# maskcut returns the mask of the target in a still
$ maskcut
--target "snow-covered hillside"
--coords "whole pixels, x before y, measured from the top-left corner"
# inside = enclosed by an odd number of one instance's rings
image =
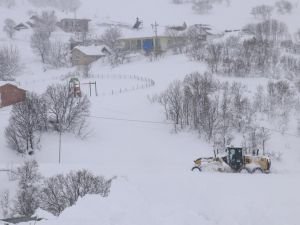
[[[10,149],[5,138],[5,129],[9,123],[11,107],[0,108],[0,193],[9,189],[13,198],[16,186],[1,169],[10,169],[29,159],[35,159],[39,164],[42,175],[48,177],[73,170],[88,169],[95,174],[107,177],[118,177],[113,181],[110,195],[106,199],[93,194],[82,198],[72,207],[66,209],[59,217],[51,216],[39,210],[36,215],[45,219],[35,224],[56,225],[96,224],[113,225],[184,225],[188,225],[197,223],[207,225],[297,225],[300,208],[300,154],[299,149],[300,139],[297,133],[297,115],[293,115],[286,133],[279,133],[274,121],[258,121],[270,128],[270,137],[266,144],[266,151],[282,155],[281,160],[272,162],[271,174],[207,173],[199,173],[191,172],[194,160],[201,156],[208,157],[213,155],[213,145],[200,137],[198,132],[187,129],[177,133],[170,121],[166,121],[163,109],[159,104],[151,102],[151,98],[165,90],[172,81],[184,79],[186,75],[196,71],[203,72],[207,70],[207,65],[189,59],[184,54],[174,55],[168,53],[158,60],[150,61],[147,57],[138,56],[131,61],[113,68],[101,59],[92,65],[90,78],[81,78],[82,84],[97,81],[98,97],[93,90],[92,95],[88,97],[91,102],[91,114],[88,119],[89,127],[89,134],[84,140],[67,133],[62,135],[61,150],[61,164],[59,164],[59,134],[55,132],[42,134],[41,147],[33,156],[23,156]],[[109,21],[121,22],[132,25],[137,17],[143,20],[144,26],[148,26],[157,21],[161,27],[185,23],[190,24],[198,23],[209,24],[219,30],[238,29],[255,20],[250,13],[252,7],[261,4],[274,4],[276,0],[231,0],[230,4],[217,4],[209,14],[199,15],[193,11],[190,4],[172,4],[170,0],[81,0],[82,4],[76,13],[77,18],[91,18],[92,35],[101,35],[102,29],[98,24]],[[52,69],[42,64],[39,58],[32,50],[30,45],[31,29],[16,33],[14,40],[9,40],[4,32],[0,33],[0,45],[13,44],[19,48],[23,69],[16,79],[16,83],[22,88],[40,94],[44,93],[48,85],[59,83],[67,84],[66,74],[75,70],[75,68]],[[29,17],[29,11],[40,12],[45,9],[32,6],[25,0],[17,0],[15,7],[9,9],[0,7],[0,29],[6,18],[12,18],[18,22],[25,22]],[[269,78],[238,78],[213,75],[218,81],[240,82],[247,87],[246,95],[253,96],[259,85],[266,86]],[[276,19],[284,21],[292,34],[299,29],[300,5],[290,15],[276,15]],[[70,35],[58,30],[53,33],[53,39],[69,40]],[[58,18],[73,17],[73,13],[67,13],[57,10]],[[82,93],[90,95],[88,85],[82,85]],[[243,143],[237,138],[231,143],[238,146]],[[293,0],[296,7],[300,1]]]

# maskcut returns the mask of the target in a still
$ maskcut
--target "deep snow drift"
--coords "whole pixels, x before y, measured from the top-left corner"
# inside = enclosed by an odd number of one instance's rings
[[[81,82],[97,81],[99,97],[93,91],[91,99],[90,135],[84,140],[78,139],[72,134],[65,134],[62,138],[62,164],[58,165],[58,134],[53,133],[42,136],[42,148],[32,157],[38,161],[43,175],[50,176],[63,172],[84,168],[89,169],[95,173],[107,177],[117,176],[112,185],[111,195],[107,198],[96,196],[87,196],[79,200],[76,205],[68,209],[58,218],[49,216],[41,212],[36,214],[47,219],[37,224],[54,225],[98,224],[113,225],[167,225],[171,224],[178,225],[188,224],[223,225],[298,225],[298,215],[300,211],[300,154],[299,150],[300,141],[299,137],[272,132],[266,147],[269,151],[282,153],[282,161],[272,163],[272,174],[266,175],[202,173],[192,173],[193,160],[200,156],[211,156],[213,147],[199,138],[196,132],[186,131],[175,133],[172,125],[165,121],[163,109],[158,105],[150,102],[148,98],[163,91],[173,80],[182,79],[189,73],[206,70],[204,65],[189,61],[185,55],[166,55],[162,59],[152,62],[145,58],[137,59],[130,63],[113,68],[100,61],[94,64],[92,70],[94,76]],[[210,24],[221,30],[238,28],[253,20],[249,12],[254,5],[265,3],[275,3],[271,0],[233,0],[230,7],[223,4],[218,6],[208,15],[200,16],[193,13],[189,5],[172,5],[169,0],[157,1],[125,0],[127,1],[84,0],[76,16],[92,18],[93,31],[97,34],[97,23],[108,20],[122,21],[129,24],[134,21],[136,16],[140,16],[147,25],[157,20],[161,25],[180,24],[185,21],[189,24],[202,22]],[[14,41],[8,41],[4,34],[0,34],[0,44],[13,43],[19,47],[24,68],[17,81],[23,88],[42,94],[49,84],[68,82],[63,76],[75,68],[55,70],[44,68],[30,48],[30,40],[31,30],[18,33]],[[0,109],[0,168],[10,168],[30,157],[23,158],[8,148],[3,132],[7,126],[11,107]],[[9,10],[0,8],[0,25],[6,17],[11,17],[20,22],[27,16],[27,11],[32,8],[24,1],[19,1],[17,8]],[[253,94],[259,84],[267,85],[267,78],[232,78],[216,77],[221,80],[238,81],[247,86],[249,95]],[[299,7],[291,15],[278,17],[288,23],[292,32],[298,29]],[[9,181],[5,173],[0,173],[0,192],[9,188],[13,193],[15,184]],[[148,79],[155,81],[155,86],[147,87],[143,81],[133,77]],[[295,124],[291,124],[289,133],[296,133]],[[55,32],[56,37],[69,38],[59,32]],[[87,87],[83,85],[83,92],[89,94]],[[74,16],[58,12],[60,16]],[[242,144],[237,139],[235,145]]]

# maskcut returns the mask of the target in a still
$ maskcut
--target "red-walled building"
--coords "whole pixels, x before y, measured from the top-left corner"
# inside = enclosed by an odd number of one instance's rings
[[[25,101],[26,95],[26,91],[17,87],[17,86],[8,83],[1,86],[0,87],[0,108],[12,105],[20,102]]]

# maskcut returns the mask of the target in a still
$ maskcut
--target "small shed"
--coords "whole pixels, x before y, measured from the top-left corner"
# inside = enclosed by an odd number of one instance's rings
[[[111,54],[111,52],[109,48],[105,45],[95,46],[97,45],[92,45],[90,46],[77,46],[73,48],[71,54],[72,52],[71,61],[73,66],[89,65],[90,64],[96,61],[101,58]]]
[[[82,32],[85,33],[89,31],[89,22],[92,20],[88,19],[77,19],[65,18],[63,19],[57,23],[57,26],[61,28],[64,31],[70,33],[78,32]]]
[[[9,83],[3,84],[5,85],[0,86],[0,108],[8,106],[21,102],[25,101],[26,97],[26,90],[19,88],[16,86]]]

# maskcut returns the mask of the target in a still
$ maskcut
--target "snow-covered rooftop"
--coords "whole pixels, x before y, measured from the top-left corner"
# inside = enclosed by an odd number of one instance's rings
[[[107,55],[106,51],[109,51],[109,49],[106,45],[102,45],[96,46],[97,45],[93,45],[89,46],[77,46],[73,49],[76,49],[80,51],[86,55],[93,56],[103,56]]]

